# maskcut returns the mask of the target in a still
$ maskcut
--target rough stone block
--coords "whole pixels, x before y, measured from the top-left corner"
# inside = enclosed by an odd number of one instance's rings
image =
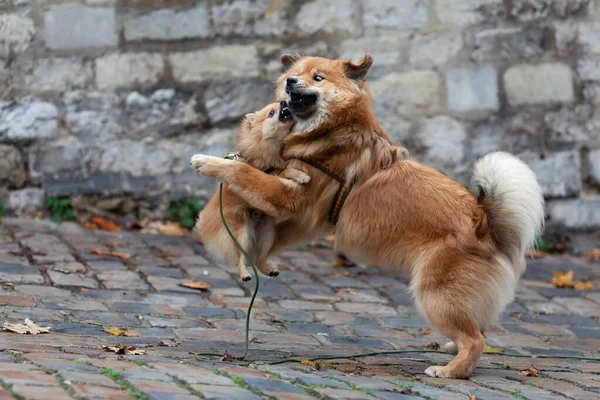
[[[573,75],[571,69],[567,65],[560,63],[545,63],[537,65],[517,65],[509,68],[504,74],[503,80],[509,104],[514,106],[527,104],[550,103],[563,103],[572,102],[575,96],[573,82]]]
[[[270,0],[260,0],[256,1],[244,0],[238,0],[233,2],[224,2],[215,4],[212,8],[212,15],[214,30],[217,35],[232,35],[232,34],[245,36],[254,35],[283,35],[288,32],[289,23],[286,18],[287,8],[292,2],[288,0],[274,2]]]
[[[431,34],[416,36],[411,42],[409,61],[411,65],[431,67],[445,64],[458,54],[458,52],[462,49],[463,43],[462,35],[459,33],[433,33]]]
[[[435,0],[435,10],[438,17],[442,23],[452,26],[462,26],[473,25],[484,22],[489,16],[486,10],[491,10],[503,6],[502,0],[469,0],[465,1],[447,0]]]
[[[165,41],[198,38],[206,38],[210,36],[210,15],[205,5],[200,2],[196,7],[189,9],[175,11],[177,10],[166,9],[154,11],[128,19],[124,22],[124,36],[127,41],[156,40]]]
[[[18,149],[12,146],[0,145],[0,186],[7,184],[13,187],[21,187],[27,181],[27,175],[23,165],[23,159]]]
[[[82,50],[102,48],[109,48],[117,46],[118,42],[118,36],[116,26],[115,12],[113,8],[98,8],[74,7],[72,8],[52,8],[45,13],[44,20],[44,39],[47,47],[54,50]]]
[[[369,76],[373,76],[373,70],[380,67],[395,66],[399,65],[402,60],[399,43],[400,39],[395,35],[388,36],[368,37],[352,39],[347,39],[341,42],[338,49],[340,59],[358,60],[367,53],[371,54],[374,60],[374,64],[369,72]]]
[[[317,0],[311,2],[305,3],[300,9],[296,16],[296,24],[300,33],[309,35],[319,32],[333,33],[337,32],[349,34],[357,34],[356,21],[359,14],[358,4],[351,0],[338,0],[334,3],[327,0]]]
[[[594,182],[598,185],[600,185],[600,149],[589,152],[588,156],[589,164],[589,172],[590,176]]]
[[[230,79],[253,78],[259,76],[258,57],[256,47],[249,45],[231,45],[229,46],[218,46],[207,49],[184,53],[175,53],[170,55],[169,59],[172,67],[173,77],[178,81],[185,84],[199,83],[212,80],[217,81],[222,81]]]
[[[579,76],[582,80],[593,81],[600,81],[600,58],[592,56],[584,56],[577,61],[577,65],[576,69]]]
[[[275,88],[273,84],[269,82],[246,82],[242,83],[226,83],[213,85],[207,89],[204,95],[205,105],[209,120],[213,124],[226,120],[238,118],[267,104],[272,102],[273,94]]]
[[[443,173],[452,176],[463,160],[464,156],[464,144],[467,134],[464,125],[458,121],[448,116],[436,116],[436,117],[425,120],[418,134],[421,143],[425,150],[422,161]]]
[[[591,22],[587,23],[582,23],[578,24],[578,31],[574,35],[577,39],[578,43],[582,50],[589,54],[593,54],[600,55],[600,22]]]
[[[490,66],[480,67],[452,68],[447,71],[446,75],[447,97],[447,103],[450,110],[462,112],[470,111],[489,110],[497,111],[499,107],[497,77],[497,73],[494,67]]]
[[[36,91],[54,90],[63,91],[88,87],[93,81],[93,73],[91,63],[78,57],[70,58],[51,58],[41,59],[35,68],[32,75],[26,79],[27,85],[31,90]]]
[[[559,110],[547,112],[544,116],[544,120],[546,129],[546,142],[549,148],[554,149],[565,149],[584,146],[593,146],[595,142],[600,142],[599,121],[594,116],[594,110],[589,104],[581,104],[573,107],[563,106]]]
[[[600,210],[600,197],[593,197],[592,198],[565,200],[557,200],[548,203],[548,210],[551,222],[561,224],[568,228],[581,229],[600,229],[600,213],[597,211]]]
[[[42,210],[44,206],[44,201],[45,195],[43,190],[38,188],[28,188],[10,192],[6,206],[7,209],[13,211],[25,212],[30,213]]]
[[[0,142],[5,141],[13,141],[17,142],[52,138],[58,135],[58,111],[54,104],[31,98],[26,98],[19,103],[15,102],[4,102],[0,101]]]
[[[411,147],[410,136],[411,119],[423,114],[437,111],[440,107],[440,91],[441,81],[439,76],[436,72],[429,70],[418,70],[405,73],[392,73],[384,76],[380,79],[373,81],[369,84],[370,91],[373,96],[374,108],[377,116],[393,141],[402,143],[404,145]]]
[[[429,19],[429,14],[428,10],[429,4],[429,0],[406,0],[402,1],[390,0],[362,0],[363,10],[363,24],[367,30],[375,28],[414,29],[425,27],[428,23]]]
[[[525,60],[543,55],[544,30],[535,28],[526,29],[520,28],[501,28],[482,31],[475,34],[474,39],[474,49],[471,55],[471,59],[478,63],[492,61],[496,61]]]
[[[569,197],[578,195],[581,189],[582,182],[581,171],[581,161],[579,151],[564,151],[547,154],[543,160],[538,153],[532,152],[520,153],[519,158],[531,167],[539,182],[545,197]]]
[[[146,87],[155,85],[161,77],[164,69],[164,62],[162,55],[154,53],[114,53],[101,57],[96,60],[96,85],[100,89],[122,86],[129,86],[136,85]]]
[[[15,14],[2,14],[0,17],[0,59],[8,59],[12,52],[15,54],[22,53],[28,49],[35,33],[35,29],[33,20],[27,17]]]

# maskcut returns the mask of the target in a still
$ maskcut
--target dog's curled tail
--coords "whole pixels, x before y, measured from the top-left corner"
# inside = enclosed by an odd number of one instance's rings
[[[487,215],[488,227],[492,237],[501,252],[506,255],[521,272],[524,270],[524,252],[533,246],[537,237],[541,234],[544,226],[544,200],[541,188],[532,170],[523,162],[510,154],[503,152],[495,152],[485,156],[475,164],[473,179],[480,192],[478,199],[479,203]]]

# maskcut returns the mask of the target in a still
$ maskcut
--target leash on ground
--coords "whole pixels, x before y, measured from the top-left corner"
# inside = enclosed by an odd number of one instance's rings
[[[194,353],[195,359],[199,361],[208,361],[202,357],[219,357],[223,360],[232,361],[241,361],[245,359],[249,351],[249,344],[250,322],[252,308],[260,286],[258,273],[256,268],[254,262],[235,237],[231,231],[224,216],[222,196],[223,190],[223,183],[220,183],[219,188],[220,217],[225,228],[228,234],[236,246],[244,256],[251,267],[254,273],[256,280],[255,288],[248,307],[245,326],[245,346],[243,354],[239,357],[213,352],[198,352]],[[313,362],[318,361],[340,359],[352,359],[373,356],[399,354],[426,353],[449,354],[441,350],[425,349],[413,349],[409,350],[391,350],[359,353],[348,355],[327,355],[311,358],[307,360]],[[568,359],[600,362],[600,357],[590,357],[570,355],[549,355],[543,354],[531,355],[490,351],[484,351],[483,354],[510,357],[527,358]],[[301,363],[307,359],[290,358],[286,358],[266,363],[272,365],[287,363]],[[235,159],[235,155],[229,156],[224,157],[231,160]]]

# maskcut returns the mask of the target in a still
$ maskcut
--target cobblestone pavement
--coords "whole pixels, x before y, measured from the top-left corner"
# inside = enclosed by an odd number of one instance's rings
[[[0,312],[3,321],[21,322],[27,317],[42,326],[50,326],[53,332],[34,336],[0,332],[0,398],[41,399],[241,399],[470,399],[600,399],[600,363],[572,360],[484,356],[471,380],[431,379],[422,373],[429,365],[448,362],[450,356],[442,354],[411,354],[338,360],[318,366],[295,364],[267,365],[264,361],[290,356],[305,358],[331,353],[341,354],[394,349],[424,349],[445,339],[429,331],[411,304],[404,278],[375,269],[331,267],[332,253],[326,246],[311,246],[282,252],[278,260],[283,270],[279,278],[263,278],[251,325],[251,351],[247,362],[196,361],[192,351],[215,351],[238,355],[243,349],[245,312],[254,283],[240,283],[234,268],[213,263],[206,258],[202,246],[194,240],[128,232],[88,231],[73,223],[4,219],[0,225]],[[554,288],[549,282],[553,271],[573,270],[577,279],[591,279],[600,288],[600,264],[589,264],[573,258],[548,257],[530,262],[515,301],[487,334],[488,345],[523,354],[600,356],[600,292]],[[119,355],[103,351],[98,347],[118,343],[145,349],[145,355]],[[180,287],[179,283],[200,280],[211,284],[211,290],[201,291]],[[114,337],[102,331],[111,327],[125,328],[138,337]],[[131,254],[129,259],[91,254],[94,248]],[[542,371],[538,377],[522,376],[517,373],[532,366]]]

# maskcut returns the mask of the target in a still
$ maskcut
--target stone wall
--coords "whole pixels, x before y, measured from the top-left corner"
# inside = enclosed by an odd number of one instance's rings
[[[207,197],[216,184],[200,179],[188,165],[189,156],[197,152],[220,155],[231,149],[241,115],[261,107],[272,99],[275,78],[283,71],[277,59],[284,52],[355,59],[370,51],[375,61],[369,80],[378,116],[392,138],[408,147],[413,156],[467,184],[473,161],[492,150],[504,150],[517,154],[536,171],[549,201],[549,216],[553,225],[596,230],[600,225],[600,5],[591,0],[211,0],[0,0],[0,192],[6,208],[35,208],[44,196],[125,196],[148,199],[164,196]]]

